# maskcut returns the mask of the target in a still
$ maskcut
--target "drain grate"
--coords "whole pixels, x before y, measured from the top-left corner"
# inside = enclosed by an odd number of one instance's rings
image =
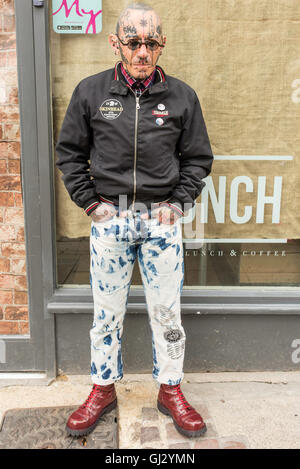
[[[20,409],[13,409],[5,412],[0,433],[0,450],[3,449],[118,449],[118,434],[117,409],[115,409],[101,418],[93,432],[84,437],[76,437],[68,436],[65,430],[65,426],[69,416],[78,406],[66,406],[62,407],[55,407]]]

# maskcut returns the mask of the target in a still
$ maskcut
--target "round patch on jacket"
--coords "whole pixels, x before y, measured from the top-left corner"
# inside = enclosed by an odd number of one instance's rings
[[[102,115],[105,119],[112,120],[116,119],[120,116],[123,111],[123,107],[119,100],[113,99],[108,99],[103,102],[99,109]]]

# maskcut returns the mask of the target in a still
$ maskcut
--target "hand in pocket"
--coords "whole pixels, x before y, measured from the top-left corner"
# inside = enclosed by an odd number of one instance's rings
[[[114,206],[106,203],[101,203],[91,214],[92,220],[95,222],[103,222],[108,220],[112,218],[117,212]]]

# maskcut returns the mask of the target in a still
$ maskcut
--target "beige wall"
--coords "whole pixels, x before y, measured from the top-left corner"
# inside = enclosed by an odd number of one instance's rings
[[[300,3],[296,0],[195,0],[185,1],[175,0],[155,1],[150,2],[161,15],[167,42],[160,64],[168,74],[173,75],[185,81],[195,89],[200,100],[212,146],[215,155],[293,155],[293,160],[287,162],[235,161],[215,161],[212,174],[215,188],[218,192],[219,176],[227,176],[225,223],[216,223],[214,212],[210,204],[208,222],[205,227],[205,236],[211,238],[298,238],[300,219],[299,169],[300,147],[299,117],[300,112]],[[108,34],[114,30],[119,11],[131,2],[111,0],[103,0],[103,32],[95,36],[59,35],[52,32],[52,72],[54,127],[56,137],[73,89],[82,78],[114,66],[115,58],[107,42]],[[90,219],[70,199],[60,179],[61,173],[56,169],[57,236],[79,237],[89,235]],[[281,220],[279,224],[273,224],[271,206],[266,206],[264,224],[258,224],[255,219],[258,176],[267,176],[267,195],[273,195],[273,176],[282,176]],[[253,183],[253,193],[246,193],[244,186],[240,186],[239,216],[243,214],[245,204],[252,206],[253,216],[247,224],[237,224],[231,221],[229,208],[231,180],[237,176],[249,176]]]

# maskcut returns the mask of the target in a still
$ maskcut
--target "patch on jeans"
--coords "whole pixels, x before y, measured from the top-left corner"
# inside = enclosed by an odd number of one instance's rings
[[[167,344],[167,350],[168,356],[172,359],[179,359],[183,355],[185,347],[185,341],[184,339],[177,342]]]
[[[154,310],[154,316],[157,322],[161,324],[163,326],[172,326],[176,317],[174,312],[168,308],[162,305],[155,305]]]
[[[164,333],[164,338],[170,343],[174,343],[179,341],[182,337],[183,336],[182,332],[178,329],[174,329],[169,331],[168,331]]]

